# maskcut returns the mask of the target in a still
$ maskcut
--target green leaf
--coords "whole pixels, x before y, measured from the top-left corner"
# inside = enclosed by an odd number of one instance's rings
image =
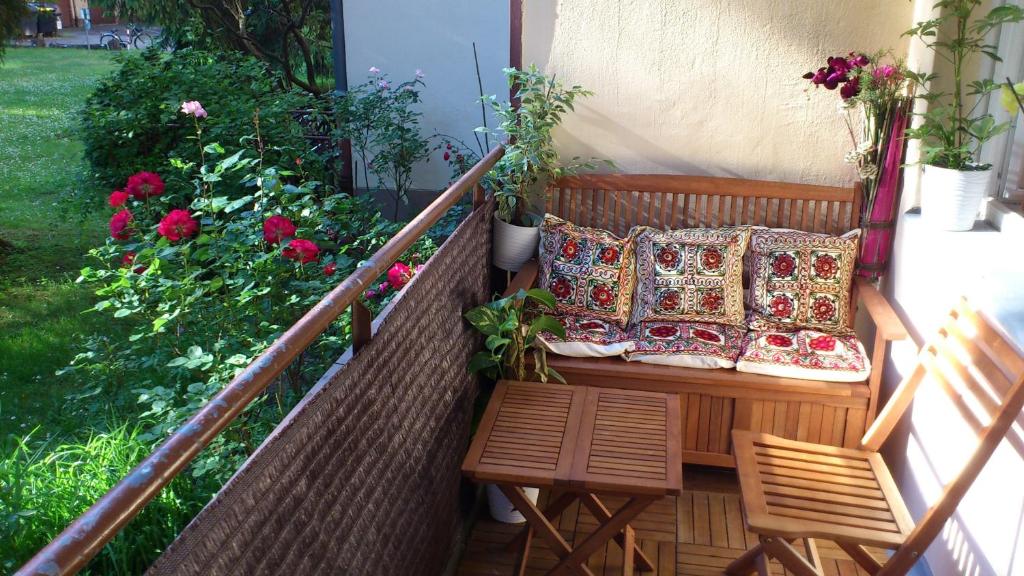
[[[485,345],[489,350],[496,351],[500,348],[508,344],[511,340],[507,338],[502,337],[498,335],[491,335],[486,338]]]
[[[253,201],[253,196],[249,195],[244,196],[231,202],[224,206],[224,211],[228,213],[232,212],[248,204]]]
[[[120,308],[112,315],[116,318],[120,318],[125,317],[133,313],[131,309],[124,308]]]
[[[485,352],[476,352],[467,365],[468,372],[474,373],[498,366],[498,364],[492,356]]]
[[[533,320],[530,325],[528,335],[533,336],[541,332],[549,332],[561,339],[565,339],[565,327],[556,319],[550,316],[542,315]]]
[[[177,357],[168,362],[166,366],[169,367],[173,367],[182,366],[189,362],[189,358],[185,357]]]
[[[552,310],[556,309],[556,301],[552,293],[546,289],[534,288],[525,292],[526,296],[538,302],[548,308]]]

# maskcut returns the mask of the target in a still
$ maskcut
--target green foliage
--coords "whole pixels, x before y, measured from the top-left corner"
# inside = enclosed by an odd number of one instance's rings
[[[497,202],[497,215],[504,221],[515,224],[530,225],[526,215],[533,198],[542,193],[548,181],[584,168],[594,168],[595,162],[573,158],[569,164],[561,165],[550,132],[559,125],[565,112],[574,110],[575,99],[594,94],[578,85],[566,88],[553,77],[547,78],[533,65],[526,71],[509,68],[503,69],[510,87],[519,87],[515,97],[520,103],[518,109],[508,102],[499,103],[494,95],[483,98],[499,119],[499,130],[507,141],[504,155],[489,175],[488,184],[494,191]],[[491,132],[486,128],[480,127],[477,132]]]
[[[14,445],[0,453],[0,569],[9,574],[53,538],[108,490],[150,452],[151,444],[143,439],[139,428],[122,425],[107,431],[89,431],[83,440],[60,443],[52,440],[39,444],[33,433],[18,439]],[[88,565],[82,574],[123,575],[142,574],[148,566],[206,502],[217,487],[180,476],[166,488]]]
[[[542,382],[547,382],[549,377],[565,383],[563,377],[547,365],[545,349],[537,345],[536,339],[540,332],[549,332],[561,338],[565,337],[565,327],[555,318],[532,310],[531,305],[555,310],[555,299],[551,293],[543,289],[520,290],[516,293],[469,310],[464,316],[479,331],[486,336],[485,345],[486,350],[478,352],[471,358],[468,368],[470,372],[479,372],[494,380],[509,378],[516,380],[524,380],[526,375],[525,354],[531,350],[533,354],[536,374]]]
[[[993,7],[986,15],[971,20],[974,10],[982,4],[982,0],[939,0],[933,7],[942,11],[939,17],[918,23],[904,34],[918,38],[935,53],[937,57],[951,64],[954,77],[953,93],[927,91],[922,97],[930,103],[920,126],[907,131],[908,136],[922,140],[922,158],[925,163],[958,170],[982,170],[990,167],[976,164],[982,145],[1009,128],[1009,123],[997,123],[991,114],[976,114],[976,109],[987,95],[999,88],[999,84],[986,80],[978,80],[965,83],[963,76],[965,66],[969,59],[980,54],[997,61],[1001,60],[996,52],[998,47],[986,41],[986,36],[1004,24],[1024,21],[1024,8],[1010,3]],[[933,74],[909,73],[909,77],[926,90],[929,83],[937,77]],[[951,39],[942,39],[945,30],[953,30]],[[968,97],[974,98],[973,105],[966,101]]]
[[[419,88],[425,85],[418,76],[397,85],[391,85],[386,74],[376,72],[365,82],[351,89],[343,95],[332,99],[333,110],[336,115],[334,137],[351,140],[353,152],[362,168],[363,187],[370,188],[369,174],[373,175],[378,185],[393,195],[395,217],[400,203],[408,204],[408,193],[412,186],[412,170],[416,163],[429,158],[429,142],[420,134],[419,123],[422,113],[412,107],[420,103]],[[353,166],[354,183],[359,186],[359,166]]]
[[[261,139],[275,144],[263,152],[268,163],[292,166],[306,145],[301,126],[294,120],[293,111],[308,106],[308,96],[298,93],[283,91],[266,65],[238,53],[181,50],[171,53],[153,49],[139,55],[127,52],[119,57],[120,69],[103,80],[86,102],[82,124],[82,137],[86,147],[85,154],[99,182],[107,186],[120,186],[128,176],[141,170],[159,172],[165,179],[174,179],[179,173],[170,167],[169,160],[190,158],[194,154],[193,125],[178,113],[182,102],[194,100],[201,102],[210,115],[203,124],[203,140],[220,143],[229,155],[243,148],[242,139],[250,135],[253,118],[258,109],[261,120]],[[319,177],[322,166],[310,157],[302,169]]]
[[[4,50],[7,42],[17,37],[21,31],[21,20],[27,13],[26,3],[22,0],[0,0],[0,63],[3,63]]]

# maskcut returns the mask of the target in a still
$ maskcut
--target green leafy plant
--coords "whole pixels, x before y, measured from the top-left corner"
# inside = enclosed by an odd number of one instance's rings
[[[537,345],[537,336],[542,332],[549,332],[561,338],[565,338],[565,329],[557,319],[532,310],[532,305],[555,310],[555,299],[551,293],[543,289],[520,290],[516,293],[469,310],[464,316],[476,329],[486,336],[485,350],[477,352],[471,359],[468,368],[471,372],[480,373],[494,380],[509,378],[516,380],[524,380],[526,375],[526,353],[533,352],[535,373],[542,382],[547,382],[549,377],[565,383],[563,377],[547,365],[545,349]]]
[[[907,75],[925,91],[921,97],[928,101],[929,107],[920,126],[907,131],[908,137],[922,139],[922,158],[924,163],[956,170],[985,170],[991,166],[976,164],[983,143],[1008,130],[1009,123],[997,123],[991,114],[976,114],[977,108],[987,95],[999,88],[999,84],[987,79],[965,82],[964,73],[968,60],[980,54],[997,61],[996,46],[988,43],[985,38],[1002,24],[1024,21],[1024,9],[1011,3],[996,6],[983,16],[972,19],[974,10],[982,4],[982,0],[941,0],[933,6],[942,12],[939,17],[918,23],[903,35],[918,38],[940,58],[952,65],[953,79],[953,92],[928,91],[927,87],[937,76],[931,73],[911,73]],[[942,33],[952,29],[952,37],[944,40]],[[973,104],[967,102],[968,97],[973,98]]]
[[[560,124],[565,113],[574,110],[574,102],[579,98],[594,94],[578,85],[567,88],[553,76],[549,78],[532,65],[525,71],[512,68],[503,69],[510,87],[518,87],[515,97],[519,102],[518,108],[509,102],[499,103],[494,95],[483,98],[488,103],[499,121],[498,131],[503,134],[506,141],[505,153],[488,176],[488,186],[493,190],[497,203],[497,215],[502,221],[523,226],[535,225],[527,215],[533,200],[543,194],[544,188],[549,181],[585,168],[594,168],[597,161],[583,161],[576,156],[568,164],[561,164],[552,139],[552,130]],[[490,129],[481,126],[476,132],[490,133]]]

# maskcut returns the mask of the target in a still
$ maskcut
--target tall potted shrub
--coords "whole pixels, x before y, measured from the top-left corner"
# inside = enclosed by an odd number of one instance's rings
[[[575,99],[593,94],[579,86],[565,87],[553,77],[547,77],[532,66],[527,70],[503,69],[510,87],[518,87],[515,98],[520,105],[516,106],[509,102],[499,103],[493,95],[485,98],[499,120],[498,130],[504,134],[507,141],[505,154],[488,176],[487,182],[497,201],[494,228],[494,245],[493,262],[500,268],[515,272],[537,252],[540,217],[530,212],[549,181],[584,168],[593,167],[593,163],[574,158],[567,164],[561,165],[553,143],[551,132],[561,121],[565,112],[573,110]],[[488,128],[478,128],[477,131],[486,132]]]
[[[922,159],[924,167],[921,189],[922,216],[933,228],[955,231],[970,230],[991,178],[991,165],[979,163],[979,154],[984,143],[1008,129],[1009,123],[997,123],[990,113],[977,113],[978,105],[1000,85],[988,79],[969,81],[964,80],[965,67],[972,58],[982,55],[997,61],[996,47],[986,41],[987,35],[1003,24],[1019,22],[1024,18],[1024,9],[1010,3],[994,7],[984,16],[974,17],[973,13],[983,0],[941,0],[933,6],[941,12],[937,18],[918,23],[904,34],[918,38],[942,60],[946,61],[952,66],[953,82],[952,92],[928,91],[928,85],[936,78],[935,74],[909,74],[923,90],[922,98],[928,101],[929,107],[920,126],[907,130],[907,136],[922,140]],[[947,31],[952,35],[948,38],[943,36]]]

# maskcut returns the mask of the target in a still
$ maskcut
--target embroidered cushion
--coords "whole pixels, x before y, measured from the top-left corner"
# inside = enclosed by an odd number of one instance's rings
[[[551,352],[571,357],[601,357],[620,356],[634,347],[633,335],[613,322],[571,315],[565,315],[556,317],[565,328],[566,336],[562,339],[548,332],[543,332],[538,335],[538,339],[543,347]]]
[[[640,228],[636,234],[637,287],[635,292],[632,317],[633,323],[648,321],[688,321],[740,325],[744,324],[742,275],[743,257],[750,235],[750,227],[707,229],[700,228],[663,231],[650,228]]]
[[[633,350],[626,354],[627,360],[656,364],[696,368],[732,368],[741,351],[745,329],[736,326],[691,322],[675,322],[645,321],[638,324],[632,331],[636,340]]]
[[[834,335],[812,330],[802,330],[792,333],[784,333],[768,331],[750,331],[743,340],[743,352],[736,365],[737,371],[783,377],[838,382],[860,382],[866,380],[870,374],[870,364],[863,347],[855,335]]]
[[[853,271],[857,252],[859,231],[850,232],[840,237],[790,230],[758,228],[754,230],[750,242],[750,287],[748,300],[750,311],[748,325],[751,330],[792,331],[801,327],[836,334],[849,334],[849,303]]]
[[[541,227],[539,286],[547,289],[555,296],[558,313],[580,315],[599,320],[607,320],[625,326],[628,321],[634,284],[634,255],[632,235],[623,240],[606,231],[578,226],[548,214]]]

